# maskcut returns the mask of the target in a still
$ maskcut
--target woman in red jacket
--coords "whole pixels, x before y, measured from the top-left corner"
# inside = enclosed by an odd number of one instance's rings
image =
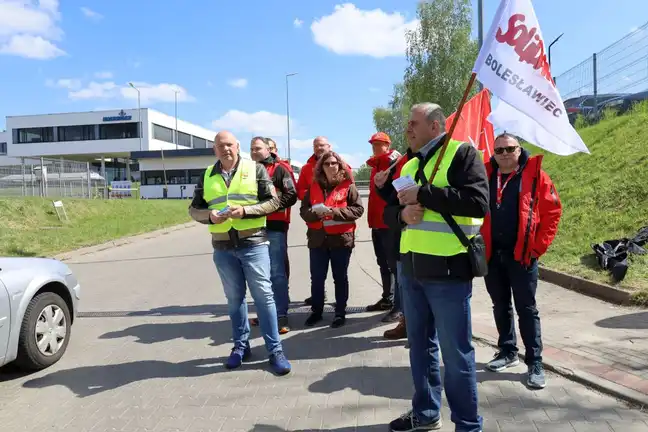
[[[337,328],[345,324],[345,312],[349,295],[348,267],[355,241],[356,220],[364,214],[364,208],[357,189],[341,157],[336,152],[328,152],[321,156],[315,167],[313,181],[301,204],[300,213],[308,228],[307,235],[310,258],[312,313],[307,319],[305,325],[312,326],[323,319],[325,284],[330,262],[335,288],[335,318],[330,326]]]

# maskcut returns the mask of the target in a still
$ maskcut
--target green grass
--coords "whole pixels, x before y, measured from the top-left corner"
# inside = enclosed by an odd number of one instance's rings
[[[110,200],[62,199],[70,222],[60,222],[54,209],[51,198],[20,198],[0,198],[0,256],[49,256],[87,246],[95,245],[122,237],[139,234],[191,221],[187,211],[189,200],[152,200],[118,199]]]
[[[590,244],[626,237],[633,237],[642,226],[648,225],[648,146],[646,142],[646,126],[648,122],[648,104],[641,104],[627,115],[617,116],[607,112],[600,124],[585,126],[578,120],[576,126],[580,135],[590,150],[590,155],[580,153],[572,156],[558,156],[544,151],[529,144],[525,145],[532,153],[544,153],[543,169],[552,177],[562,201],[564,210],[557,237],[549,251],[542,261],[545,266],[588,279],[611,284],[609,274],[598,267]],[[629,270],[619,287],[632,291],[637,301],[648,300],[648,255],[640,256],[634,255],[630,263]]]

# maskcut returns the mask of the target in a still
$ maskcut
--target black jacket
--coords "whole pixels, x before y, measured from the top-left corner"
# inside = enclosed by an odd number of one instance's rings
[[[242,218],[253,218],[267,215],[276,211],[279,207],[280,201],[274,190],[273,184],[264,166],[256,162],[256,175],[258,187],[258,204],[244,206],[245,214]],[[232,228],[228,233],[212,233],[212,244],[215,249],[228,249],[251,246],[268,240],[265,226],[264,228],[238,231]],[[204,172],[195,187],[192,201],[189,207],[189,214],[196,221],[203,224],[212,224],[210,217],[210,211],[203,195],[204,187]],[[222,166],[218,160],[212,170],[209,176],[222,175]],[[238,169],[239,161],[230,174],[232,178]],[[226,181],[227,186],[230,182]]]
[[[278,163],[271,179],[273,184],[278,192],[278,196],[280,201],[279,210],[287,209],[295,205],[297,201],[297,193],[296,186],[291,173],[287,171],[285,167]],[[287,222],[275,220],[267,220],[266,225],[267,229],[271,231],[276,231],[287,232],[289,228],[289,223]],[[276,156],[271,153],[271,156],[261,162],[261,164],[267,167],[268,166],[276,163]]]
[[[447,212],[452,215],[478,218],[482,218],[487,214],[489,207],[489,186],[485,166],[478,152],[472,145],[464,143],[458,149],[448,169],[448,175],[449,187],[439,188],[429,184],[420,187],[418,194],[418,200],[425,208],[438,212]],[[466,253],[448,257],[436,256],[413,253],[401,254],[402,269],[406,275],[419,279],[430,280],[467,280],[472,279],[472,274],[470,262]],[[384,213],[384,220],[387,225],[395,229],[402,230],[406,225],[401,219],[400,215],[404,206],[400,205],[396,192],[393,188]],[[440,140],[420,162],[421,171],[425,165],[440,148],[444,140]]]

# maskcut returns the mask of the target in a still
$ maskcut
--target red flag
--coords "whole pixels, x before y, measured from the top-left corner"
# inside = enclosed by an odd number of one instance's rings
[[[477,149],[483,153],[485,161],[493,155],[494,143],[494,130],[493,126],[487,119],[491,112],[490,95],[488,89],[484,89],[465,103],[459,120],[453,133],[452,138],[458,140],[472,143]],[[456,112],[447,118],[446,125],[446,129],[450,128]]]

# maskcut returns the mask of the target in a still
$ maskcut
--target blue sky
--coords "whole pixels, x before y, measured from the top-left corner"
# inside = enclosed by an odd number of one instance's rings
[[[245,146],[254,134],[274,136],[282,148],[286,140],[286,118],[285,73],[298,72],[290,81],[291,136],[294,140],[292,157],[302,162],[310,155],[310,142],[315,135],[326,135],[355,168],[369,157],[368,139],[373,132],[372,108],[387,103],[394,83],[401,81],[405,64],[403,31],[414,24],[416,0],[356,0],[352,3],[324,0],[251,0],[244,2],[205,0],[166,0],[162,2],[114,0],[107,2],[95,0],[0,0],[0,129],[6,115],[32,114],[137,107],[136,94],[126,86],[129,80],[140,84],[143,97],[142,105],[174,115],[174,90],[179,90],[178,117],[215,130],[225,128],[233,130]],[[624,7],[611,8],[608,0],[534,0],[534,6],[547,44],[562,32],[566,33],[552,50],[553,74],[558,75],[648,21],[648,4],[643,0],[622,0]],[[484,33],[488,31],[498,0],[484,0]]]

